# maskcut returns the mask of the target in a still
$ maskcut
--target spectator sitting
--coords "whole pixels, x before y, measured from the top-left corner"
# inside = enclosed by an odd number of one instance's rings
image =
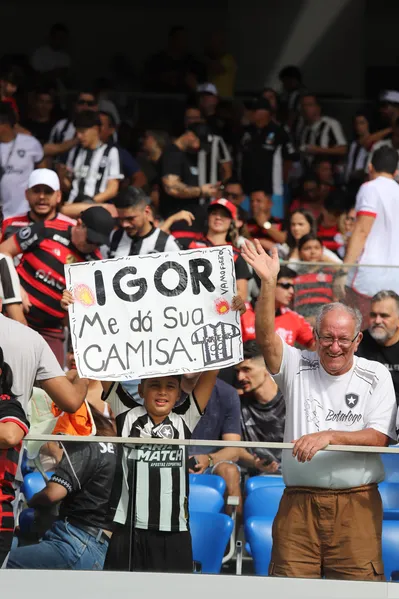
[[[149,198],[139,189],[132,187],[128,187],[120,192],[115,199],[115,206],[117,210],[118,218],[118,228],[111,233],[109,256],[111,258],[133,255],[138,255],[162,252],[179,251],[180,246],[174,237],[155,227],[152,220],[152,212],[149,206]]]
[[[339,224],[338,226],[341,237],[342,245],[338,248],[338,252],[339,257],[343,259],[345,255],[350,238],[354,230],[355,223],[356,219],[356,212],[354,206],[341,215],[339,219]],[[332,256],[336,255],[331,252]]]
[[[290,214],[288,231],[287,236],[287,242],[284,244],[278,244],[277,246],[280,258],[294,263],[289,267],[296,271],[296,263],[299,259],[298,244],[301,238],[305,235],[316,233],[316,222],[312,214],[308,211],[300,208],[295,210]],[[340,260],[334,252],[323,246],[323,250],[322,259],[327,261],[340,262]]]
[[[306,319],[310,324],[314,325],[316,312],[320,307],[335,300],[334,283],[334,277],[337,271],[332,268],[316,266],[308,266],[304,263],[311,262],[321,262],[326,259],[323,256],[323,248],[322,241],[315,235],[311,233],[301,238],[298,245],[299,257],[304,264],[298,268],[298,274],[294,281],[295,287],[294,306],[294,310]]]
[[[318,223],[317,235],[321,240],[324,247],[337,254],[342,244],[342,240],[339,233],[339,220],[346,207],[346,199],[344,193],[339,190],[333,190],[328,195],[324,203]]]
[[[0,524],[0,567],[3,563],[11,549],[14,527],[13,502],[15,498],[14,482],[16,477],[23,437],[29,432],[29,424],[24,409],[12,390],[13,382],[13,373],[9,365],[5,362],[2,348],[0,348],[0,456],[1,462],[0,489],[0,505],[1,509]]]
[[[111,443],[88,443],[60,442],[58,452],[58,466],[43,490],[35,494],[27,505],[41,511],[60,503],[59,516],[45,534],[40,543],[16,548],[10,554],[7,569],[51,569],[102,570],[111,535],[112,523],[110,519],[109,504],[117,458],[116,446]],[[96,436],[115,436],[115,423],[92,406],[91,411],[96,429]]]
[[[314,173],[310,172],[303,177],[301,187],[300,196],[293,201],[290,206],[290,213],[294,212],[300,208],[306,210],[312,214],[315,219],[319,218],[323,204],[320,194],[320,182],[318,176]]]
[[[397,152],[399,158],[399,118],[397,118],[393,125],[392,134],[391,138],[382,140],[374,144],[369,156],[367,165],[365,169],[367,173],[369,171],[369,167],[372,163],[373,156],[380,148],[384,147],[393,148]],[[399,174],[396,172],[395,177],[396,182],[399,182]]]
[[[52,129],[54,125],[55,121],[52,115],[54,106],[54,99],[52,91],[50,89],[42,88],[34,90],[32,106],[29,116],[22,124],[35,138],[39,140],[42,145],[48,141]]]
[[[368,330],[363,331],[363,337],[357,351],[358,356],[379,362],[383,364],[387,367],[391,374],[395,390],[397,406],[399,406],[399,295],[393,291],[386,291],[384,290],[377,293],[371,300],[370,325]]]
[[[259,239],[261,244],[264,249],[269,250],[276,243],[284,243],[286,238],[286,232],[281,230],[282,226],[281,220],[277,219],[272,216],[272,200],[270,195],[261,190],[251,192],[250,199],[250,204],[252,217],[248,220],[247,225],[248,230],[252,238]]]

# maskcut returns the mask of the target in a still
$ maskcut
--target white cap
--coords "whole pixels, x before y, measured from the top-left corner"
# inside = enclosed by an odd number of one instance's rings
[[[382,92],[380,96],[380,101],[383,102],[391,103],[395,103],[399,104],[399,91],[391,90],[387,90],[383,92]]]
[[[33,187],[37,185],[45,185],[56,191],[60,190],[60,182],[58,176],[55,171],[48,169],[44,168],[40,168],[33,171],[30,175],[27,186],[27,189],[31,189]]]
[[[201,94],[202,93],[213,94],[211,95],[217,96],[219,95],[216,86],[212,83],[207,82],[209,83],[204,83],[197,86],[197,92]]]

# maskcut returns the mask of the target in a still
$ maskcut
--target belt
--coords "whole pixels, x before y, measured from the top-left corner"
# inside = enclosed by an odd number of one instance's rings
[[[66,522],[85,532],[96,539],[97,542],[102,543],[109,542],[110,539],[111,538],[104,533],[103,529],[84,525],[74,519],[66,518],[65,521]]]

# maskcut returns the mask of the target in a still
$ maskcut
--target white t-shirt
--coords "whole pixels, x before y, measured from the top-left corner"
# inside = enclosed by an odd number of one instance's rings
[[[29,212],[29,205],[25,196],[25,192],[30,174],[35,169],[35,165],[43,159],[43,148],[39,141],[33,136],[22,134],[17,134],[16,138],[12,141],[7,143],[0,143],[0,163],[4,173],[0,183],[0,196],[4,219]]]
[[[291,442],[298,439],[303,435],[328,430],[351,432],[372,428],[396,440],[396,419],[397,409],[394,389],[391,376],[387,368],[380,363],[355,356],[353,367],[348,373],[338,376],[329,375],[321,365],[317,353],[299,350],[289,346],[283,341],[283,357],[280,373],[273,375],[286,400],[286,416],[284,442]],[[292,450],[283,450],[282,470],[285,483],[289,486],[304,486],[341,489],[381,482],[384,478],[384,470],[379,454],[330,452],[319,451],[309,463],[300,463],[292,455]]]
[[[380,176],[374,180],[363,184],[359,190],[356,200],[356,211],[358,215],[368,215],[374,217],[374,222],[363,251],[358,261],[359,265],[364,264],[397,265],[398,269],[388,268],[353,268],[348,274],[347,285],[359,293],[371,297],[382,289],[391,289],[399,293],[399,244],[398,240],[399,222],[399,186],[395,181],[384,176]]]
[[[31,57],[31,64],[34,70],[43,73],[62,68],[69,68],[71,64],[71,60],[69,56],[66,52],[59,51],[52,49],[49,45],[44,45],[36,50]]]

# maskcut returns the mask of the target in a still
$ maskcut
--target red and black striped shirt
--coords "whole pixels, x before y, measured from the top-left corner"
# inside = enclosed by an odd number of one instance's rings
[[[268,232],[268,229],[266,229],[262,226],[260,226],[254,218],[247,220],[246,226],[249,233],[253,239],[263,239],[272,240]],[[281,220],[271,217],[268,221],[273,225],[280,231],[282,230],[282,224]]]
[[[17,446],[0,450],[0,532],[14,532],[14,517],[12,503],[15,498],[15,492],[13,484],[16,476],[19,459],[19,455],[22,445],[21,441]],[[29,432],[29,424],[24,411],[19,401],[15,398],[5,395],[0,395],[0,424],[13,423],[19,426],[23,431],[25,435]]]
[[[23,255],[17,269],[22,285],[28,294],[32,306],[27,316],[28,323],[32,328],[60,330],[65,313],[61,308],[60,303],[65,285],[64,265],[80,262],[103,259],[99,250],[88,254],[83,254],[72,244],[71,235],[72,225],[59,219],[53,219],[21,228],[13,237],[20,251]]]
[[[2,240],[6,240],[14,234],[21,228],[36,223],[31,217],[29,211],[27,214],[19,215],[8,218],[3,221],[1,229],[1,236]],[[54,222],[55,220],[59,220],[67,223],[71,225],[76,224],[76,220],[72,219],[69,217],[61,213],[57,213],[53,219],[48,219],[48,222]]]

